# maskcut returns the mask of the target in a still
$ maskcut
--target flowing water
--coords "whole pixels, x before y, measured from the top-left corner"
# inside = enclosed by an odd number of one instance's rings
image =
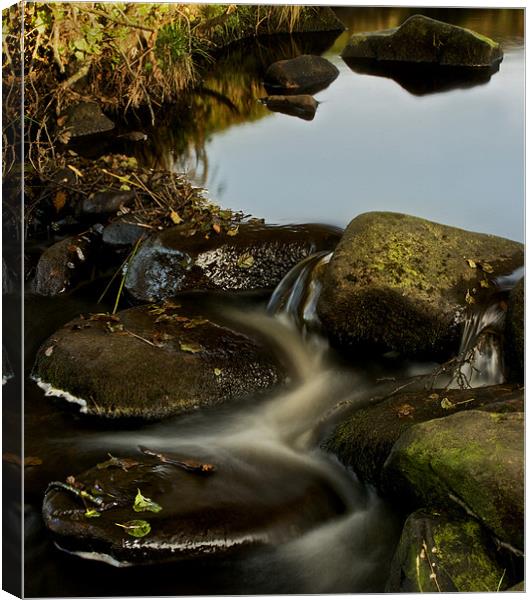
[[[29,379],[26,385],[25,453],[42,459],[42,465],[25,469],[26,595],[31,596],[70,596],[382,592],[404,515],[357,480],[356,476],[319,448],[321,442],[338,418],[393,385],[392,380],[430,373],[437,365],[392,359],[349,365],[334,354],[321,334],[315,309],[320,290],[320,276],[331,255],[319,252],[292,269],[269,298],[211,297],[213,306],[231,307],[229,318],[267,337],[273,351],[290,365],[291,383],[286,389],[247,408],[228,406],[150,424],[105,424],[79,414],[76,409],[48,397]],[[499,71],[484,85],[429,93],[413,93],[392,79],[355,73],[338,57],[351,32],[396,26],[415,11],[407,9],[340,9],[340,14],[350,29],[336,40],[324,43],[285,37],[232,48],[206,79],[203,90],[187,101],[192,110],[173,114],[155,131],[143,126],[150,136],[145,144],[124,147],[145,164],[187,171],[221,204],[279,223],[316,221],[344,226],[352,217],[367,210],[395,210],[478,231],[489,232],[519,240],[523,239],[523,11],[443,10],[422,12],[490,35],[504,44],[505,56]],[[278,543],[226,557],[189,560],[166,565],[120,568],[64,553],[56,548],[42,525],[40,509],[46,484],[86,470],[112,455],[135,456],[140,445],[171,453],[181,451],[224,461],[243,482],[253,469],[262,479],[272,504],[282,497],[284,486],[298,486],[294,471],[320,483],[341,506],[333,517],[319,518],[318,514],[305,530]],[[265,67],[275,60],[317,48],[340,69],[340,76],[330,87],[317,95],[320,105],[312,123],[270,112],[256,100],[266,94],[261,84]],[[505,313],[498,297],[490,304],[470,313],[465,323],[459,364],[440,376],[443,383],[454,385],[460,373],[473,387],[503,380],[499,336]],[[79,314],[113,309],[95,302],[105,284],[98,282],[66,297],[52,299],[28,297],[26,313],[26,365],[30,370],[38,346],[61,325]],[[499,280],[499,294],[514,285],[514,279]],[[249,490],[242,488],[239,493],[248,502]]]

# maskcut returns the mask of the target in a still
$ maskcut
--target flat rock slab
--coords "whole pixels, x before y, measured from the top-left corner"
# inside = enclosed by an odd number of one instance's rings
[[[33,377],[48,395],[61,397],[80,405],[83,413],[110,418],[128,418],[157,419],[205,407],[256,396],[284,380],[285,374],[267,348],[248,336],[223,326],[197,313],[191,302],[185,306],[172,303],[164,305],[150,305],[129,309],[113,315],[94,315],[73,320],[60,329],[45,342],[39,350],[33,370]]]
[[[70,106],[61,118],[64,130],[69,133],[71,138],[76,138],[103,133],[114,129],[114,124],[109,118],[105,116],[98,104],[91,102],[80,102],[80,103]]]
[[[147,239],[141,246],[129,266],[125,286],[129,293],[139,301],[156,301],[173,296],[177,292],[190,289],[211,289],[248,291],[274,288],[291,268],[304,258],[318,251],[333,249],[339,240],[342,231],[338,228],[318,225],[271,226],[254,224],[241,224],[236,235],[230,236],[226,232],[206,239],[200,233],[193,236],[187,235],[187,229],[179,226],[158,233]]]
[[[276,95],[266,97],[261,100],[267,107],[270,111],[277,112],[292,116],[295,116],[308,121],[313,120],[319,103],[310,95],[294,95],[288,96]]]
[[[342,58],[396,62],[427,63],[444,66],[459,67],[489,68],[499,63],[504,58],[500,44],[487,37],[472,31],[420,15],[414,15],[405,21],[400,27],[381,31],[353,34],[342,53]]]
[[[392,562],[386,591],[391,593],[454,592],[495,592],[504,578],[504,570],[497,561],[492,544],[478,522],[472,519],[462,519],[449,517],[440,511],[429,511],[424,509],[415,512],[406,520],[398,547]]]
[[[331,62],[319,56],[309,55],[302,55],[292,59],[278,61],[270,66],[267,71],[265,77],[266,90],[274,90],[286,93],[307,93],[312,94],[325,88],[337,78],[339,74],[339,70]]]
[[[317,524],[344,512],[344,503],[323,477],[300,462],[286,461],[285,455],[269,451],[262,456],[256,449],[247,451],[239,449],[237,459],[222,451],[214,456],[194,453],[194,460],[215,466],[214,472],[190,472],[167,460],[189,460],[185,453],[164,453],[164,460],[136,455],[112,466],[91,469],[75,477],[75,484],[101,499],[107,506],[86,500],[87,505],[100,515],[87,518],[83,500],[70,491],[57,486],[50,486],[44,498],[43,509],[44,521],[59,547],[82,556],[123,566],[156,563],[187,558],[227,553],[251,546],[284,542]],[[130,536],[125,529],[117,526],[138,519],[149,522],[151,531],[142,538]],[[162,507],[158,513],[148,511],[134,512],[133,507],[137,491]]]
[[[439,224],[412,216],[388,212],[372,212],[360,215],[349,224],[336,249],[325,273],[322,292],[317,307],[323,326],[337,346],[354,350],[395,351],[405,355],[444,360],[457,353],[461,334],[461,326],[467,307],[482,303],[494,288],[492,280],[499,275],[511,273],[524,262],[523,244],[491,235],[475,233]]]
[[[443,419],[437,419],[413,426],[403,434],[395,444],[384,466],[384,489],[402,498],[413,498],[425,506],[460,507],[476,517],[498,538],[518,550],[523,550],[524,525],[524,413],[499,414],[473,410],[452,415]]]
[[[524,391],[522,387],[511,385],[497,385],[488,387],[465,390],[430,390],[399,393],[386,399],[381,402],[356,411],[352,416],[340,423],[325,444],[326,449],[333,453],[346,465],[352,468],[361,479],[380,488],[382,469],[395,443],[408,430],[416,424],[438,418],[443,418],[461,411],[474,410],[482,410],[499,413],[512,412],[522,412],[524,408]]]

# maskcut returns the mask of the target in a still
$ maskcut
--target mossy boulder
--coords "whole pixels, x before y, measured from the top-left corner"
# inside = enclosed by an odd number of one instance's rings
[[[342,58],[396,62],[425,63],[454,67],[489,68],[502,60],[503,54],[500,44],[489,38],[473,31],[429,18],[422,15],[414,15],[405,21],[400,27],[381,31],[353,34],[342,53]]]
[[[180,450],[165,451],[155,448],[143,449],[159,456],[148,456],[139,452],[129,456],[107,460],[69,480],[74,489],[54,483],[47,490],[43,504],[44,523],[60,548],[85,558],[90,558],[122,566],[157,563],[195,557],[219,556],[264,544],[273,545],[285,542],[318,524],[345,512],[345,503],[323,475],[302,461],[286,460],[285,453],[272,451],[270,447],[262,454],[258,447],[238,445],[237,456],[229,448],[212,444],[208,448]],[[138,491],[161,508],[157,512],[133,509]],[[138,533],[146,533],[141,537],[134,537],[122,526],[134,520],[148,522]],[[78,497],[81,490],[91,494],[91,499]]]
[[[392,593],[443,592],[495,592],[504,578],[504,571],[497,560],[493,545],[478,522],[472,519],[464,519],[453,518],[440,511],[422,509],[411,514],[405,522],[400,541],[392,561],[390,574],[385,591]]]
[[[326,331],[337,346],[353,350],[396,351],[405,355],[444,360],[457,352],[461,333],[461,326],[467,307],[481,302],[493,289],[492,279],[498,275],[509,273],[522,264],[524,257],[522,244],[491,235],[471,232],[403,214],[387,212],[373,212],[360,215],[349,224],[328,265],[317,310]]]
[[[384,466],[383,481],[385,491],[403,499],[408,498],[425,506],[447,506],[453,508],[460,507],[477,518],[499,539],[518,551],[523,549],[524,525],[524,413],[499,414],[472,410],[455,414],[443,419],[436,419],[410,427],[396,442]]]
[[[455,413],[468,410],[483,410],[495,412],[522,412],[524,407],[524,389],[514,385],[497,385],[488,387],[465,390],[432,390],[416,391],[396,394],[380,402],[358,410],[338,425],[330,437],[326,440],[324,447],[338,457],[341,462],[352,468],[361,479],[380,488],[382,469],[394,445],[400,436],[416,424],[438,418],[443,418]]]
[[[524,279],[522,278],[509,295],[507,312],[505,337],[506,341],[505,348],[505,356],[508,375],[509,379],[523,383],[524,379],[524,315],[525,309],[524,296],[525,288]]]
[[[274,112],[279,112],[291,116],[295,116],[308,121],[313,120],[319,103],[310,95],[305,95],[294,95],[288,96],[278,95],[265,97],[261,101],[266,105],[268,109]]]
[[[265,81],[266,89],[279,93],[291,93],[295,94],[308,93],[315,93],[325,88],[339,76],[339,70],[328,60],[319,56],[309,55],[301,55],[296,58],[278,61],[268,68],[265,75]]]
[[[150,305],[125,310],[114,315],[92,315],[70,321],[47,340],[38,352],[32,375],[48,395],[62,397],[80,405],[83,413],[110,418],[126,418],[157,419],[230,401],[249,399],[255,400],[257,395],[283,381],[286,373],[263,344],[200,313],[191,302]]]
[[[333,250],[342,233],[338,228],[318,225],[270,226],[259,224],[247,223],[240,225],[236,236],[228,233],[214,234],[207,239],[199,233],[191,237],[186,227],[177,226],[155,234],[142,244],[128,268],[125,286],[131,295],[141,301],[154,301],[173,296],[176,292],[189,289],[214,289],[247,291],[261,289],[273,289],[290,269],[304,258],[320,250]]]
[[[96,225],[89,230],[78,235],[69,237],[55,243],[46,249],[40,257],[37,264],[35,276],[32,285],[32,291],[38,295],[53,296],[69,291],[78,284],[81,280],[89,275],[94,266],[93,259],[100,246],[102,229],[101,225]]]

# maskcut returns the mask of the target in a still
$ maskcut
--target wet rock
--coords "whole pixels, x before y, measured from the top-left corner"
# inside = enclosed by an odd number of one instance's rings
[[[459,507],[475,517],[500,540],[518,551],[523,550],[524,480],[524,413],[499,414],[473,410],[452,415],[443,419],[436,419],[410,427],[396,442],[384,466],[383,485],[385,491],[403,499],[408,498],[425,506],[446,506],[453,509]]]
[[[331,63],[327,60],[319,56],[307,55],[302,55],[292,59],[278,61],[270,66],[267,71],[265,77],[265,82],[267,90],[281,90],[285,92],[298,93],[315,93],[325,88],[336,79],[339,74],[339,70]]]
[[[325,444],[327,450],[334,453],[344,464],[352,468],[361,479],[380,488],[382,469],[394,445],[402,435],[414,425],[433,419],[446,417],[457,412],[469,410],[482,410],[502,413],[523,411],[524,403],[524,392],[522,387],[506,385],[498,385],[468,390],[426,390],[396,394],[378,403],[356,411],[352,416],[340,423]]]
[[[45,296],[54,296],[72,289],[78,283],[89,274],[93,266],[91,257],[99,246],[101,239],[101,226],[97,225],[86,232],[57,242],[45,250],[41,256],[37,265],[35,277],[32,286],[32,291],[37,294]]]
[[[89,135],[104,133],[114,128],[114,123],[107,117],[103,113],[98,104],[91,102],[80,102],[80,103],[70,106],[65,113],[59,120],[64,132],[71,138],[78,138]]]
[[[135,197],[135,192],[129,191],[114,191],[110,190],[91,194],[87,197],[83,197],[81,205],[81,213],[85,215],[100,216],[115,213],[123,206],[127,206],[132,203]]]
[[[132,246],[144,235],[145,237],[147,229],[137,224],[137,218],[133,215],[124,215],[115,219],[104,228],[103,233],[103,242],[108,245],[113,246]]]
[[[348,226],[332,257],[324,277],[323,286],[317,309],[323,325],[336,345],[351,350],[395,351],[405,355],[443,360],[456,354],[461,336],[461,326],[467,306],[481,303],[493,289],[492,278],[510,272],[523,263],[523,248],[522,244],[491,235],[470,232],[399,213],[371,212],[356,217]]]
[[[506,319],[506,333],[505,357],[508,374],[509,379],[523,383],[524,379],[524,309],[524,294],[525,288],[524,279],[523,277],[511,292],[509,297],[507,314]]]
[[[264,345],[209,318],[195,310],[193,302],[150,305],[129,309],[113,315],[100,315],[73,320],[60,329],[45,342],[39,351],[32,376],[47,393],[80,404],[83,413],[111,418],[119,417],[128,418],[157,419],[230,401],[249,399],[283,381],[285,373]]]
[[[498,562],[492,544],[478,522],[472,519],[463,519],[453,518],[439,511],[430,511],[422,509],[409,516],[405,523],[400,541],[391,565],[390,576],[385,590],[390,593],[447,592],[495,592],[504,578],[504,570]]]
[[[7,352],[3,344],[2,347],[2,385],[5,385],[8,381],[14,377],[14,373],[9,360]]]
[[[129,266],[125,287],[137,300],[152,301],[170,297],[180,290],[195,289],[251,290],[275,287],[286,273],[303,258],[318,251],[332,249],[338,242],[341,231],[337,228],[319,225],[271,226],[252,224],[240,224],[238,235],[230,236],[226,232],[206,240],[200,233],[192,237],[186,235],[187,229],[179,226],[157,233],[143,243]]]
[[[345,511],[344,504],[322,476],[305,466],[303,462],[286,460],[285,454],[270,452],[262,454],[255,448],[238,448],[237,460],[226,450],[213,447],[208,451],[194,448],[192,458],[186,451],[165,453],[163,461],[138,454],[109,466],[95,467],[75,477],[75,484],[97,495],[107,506],[102,508],[95,502],[86,503],[101,516],[87,517],[83,500],[61,487],[50,486],[45,496],[43,506],[44,521],[59,547],[84,557],[122,565],[157,563],[185,558],[225,554],[261,544],[277,544],[288,540],[312,526]],[[133,537],[117,525],[139,519],[149,522],[150,532],[143,537]],[[133,505],[138,491],[161,507],[159,512],[134,512]],[[183,461],[191,458],[203,464],[208,463],[215,467],[215,472],[187,471],[171,461]]]
[[[314,118],[319,103],[311,95],[301,95],[283,96],[279,95],[277,96],[269,96],[260,100],[272,111],[298,117],[310,121]]]
[[[342,53],[342,58],[415,63],[431,63],[444,66],[461,67],[489,68],[502,60],[503,54],[500,44],[481,34],[420,15],[415,15],[407,19],[399,28],[366,33],[357,33],[352,36]]]

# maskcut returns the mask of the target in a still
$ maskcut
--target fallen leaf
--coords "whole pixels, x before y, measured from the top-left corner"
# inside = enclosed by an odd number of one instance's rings
[[[490,264],[485,262],[481,264],[481,268],[484,272],[488,273],[492,273],[494,271],[493,267]]]
[[[178,214],[177,212],[172,210],[170,213],[170,218],[175,225],[180,224],[183,220]]]
[[[486,278],[480,281],[480,286],[483,288],[489,288],[489,282]]]
[[[156,513],[161,512],[162,508],[159,504],[141,494],[140,489],[137,489],[137,494],[134,501],[133,508],[134,512],[139,512],[148,511]]]
[[[218,377],[222,374],[222,370],[218,368],[214,368],[214,373],[216,377]]]
[[[468,264],[470,268],[477,268],[477,264],[474,260],[470,259],[466,259],[466,261]]]
[[[113,467],[117,468],[121,468],[122,470],[127,471],[132,468],[140,464],[139,462],[129,458],[118,458],[113,456],[109,454],[110,459],[102,463],[97,464],[97,469],[105,469]]]
[[[469,290],[468,289],[465,297],[465,301],[469,304],[474,304],[475,302],[475,298],[471,295]]]
[[[433,400],[437,400],[439,398],[439,394],[435,393],[434,393],[429,396],[429,399]]]
[[[209,322],[209,320],[204,318],[198,317],[200,318],[193,318],[186,323],[184,324],[184,328],[189,329],[191,329],[197,327],[197,326],[205,324]]]
[[[238,225],[236,226],[231,228],[227,231],[227,235],[231,237],[238,235],[239,227]]]
[[[144,537],[149,534],[151,530],[151,526],[147,521],[143,520],[132,520],[122,524],[114,523],[119,527],[123,528],[127,534],[133,537],[140,538]]]
[[[215,223],[212,225],[212,229],[218,234],[222,233],[221,232],[221,225],[220,227],[219,223]]]
[[[455,405],[446,397],[441,400],[441,408],[445,410],[449,410],[455,408]]]
[[[407,403],[405,403],[397,407],[396,411],[399,418],[404,417],[410,416],[414,413],[415,409],[413,406]]]
[[[241,268],[251,268],[254,263],[254,258],[249,253],[245,253],[239,257],[237,262],[237,266]]]
[[[100,517],[101,515],[101,513],[94,509],[87,509],[85,513],[84,514],[85,517],[89,518],[93,518]]]
[[[53,354],[54,346],[51,346],[47,348],[44,353],[46,357],[49,357]]]
[[[202,349],[201,345],[191,342],[193,343],[182,343],[181,341],[180,345],[180,349],[185,352],[193,353],[194,354],[200,352]]]
[[[53,204],[56,210],[56,212],[60,212],[65,205],[66,204],[67,194],[64,190],[59,190],[56,194],[53,201]]]

